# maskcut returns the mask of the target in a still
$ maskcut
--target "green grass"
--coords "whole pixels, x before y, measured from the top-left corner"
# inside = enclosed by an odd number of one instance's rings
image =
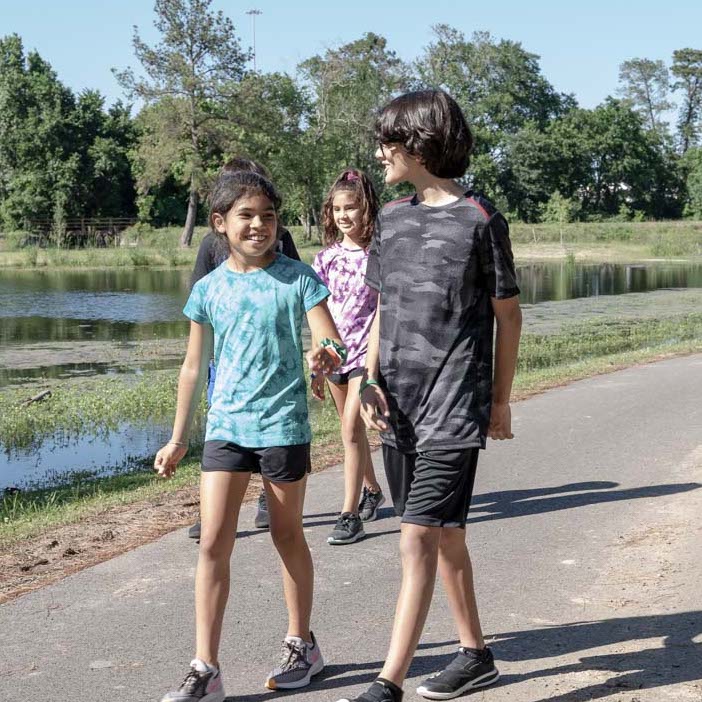
[[[702,222],[682,220],[681,221],[635,222],[569,223],[563,225],[553,224],[537,224],[511,223],[510,230],[511,240],[516,246],[563,243],[577,252],[577,246],[596,245],[616,245],[625,249],[629,246],[640,247],[651,257],[685,257],[702,255]]]
[[[524,247],[528,247],[528,257],[538,257],[538,247],[563,243],[568,249],[562,254],[577,257],[578,249],[604,247],[608,250],[602,256],[608,260],[614,247],[622,256],[670,258],[702,256],[702,222],[682,220],[655,222],[617,222],[554,224],[527,224],[516,222],[511,224],[511,235],[517,256]],[[44,268],[107,267],[192,267],[200,241],[208,229],[204,227],[196,228],[192,246],[186,250],[179,247],[180,228],[172,227],[156,229],[141,225],[125,230],[122,236],[123,246],[108,248],[66,249],[29,247],[21,248],[24,232],[11,232],[0,236],[0,267]],[[316,228],[310,240],[305,240],[302,226],[288,226],[303,261],[310,263],[321,247]]]

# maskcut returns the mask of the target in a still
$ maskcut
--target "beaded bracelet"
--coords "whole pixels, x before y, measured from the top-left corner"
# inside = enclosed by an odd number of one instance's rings
[[[168,440],[167,444],[172,445],[179,447],[187,447],[189,443],[185,442],[169,441]]]
[[[332,339],[328,338],[323,338],[320,343],[320,346],[326,349],[333,356],[338,357],[338,366],[343,365],[347,358],[347,351],[346,347]]]

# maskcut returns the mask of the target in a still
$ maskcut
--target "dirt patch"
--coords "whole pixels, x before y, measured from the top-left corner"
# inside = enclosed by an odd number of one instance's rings
[[[38,536],[4,547],[0,556],[0,604],[53,583],[67,576],[112,558],[155,540],[168,533],[192,524],[199,518],[199,493],[196,485],[172,493],[162,494],[149,499],[106,509],[83,519],[78,523],[51,528]],[[343,450],[337,443],[313,449],[313,472],[319,472],[343,461]],[[260,478],[253,476],[245,497],[245,503],[257,499],[261,485]],[[370,445],[376,449],[380,443],[373,437]]]

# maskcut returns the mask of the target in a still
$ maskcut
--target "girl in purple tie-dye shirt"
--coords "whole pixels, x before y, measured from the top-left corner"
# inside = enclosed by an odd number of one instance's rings
[[[339,176],[333,185],[323,207],[324,238],[326,247],[315,256],[313,267],[332,293],[327,303],[348,353],[347,360],[337,373],[327,377],[328,385],[340,417],[345,456],[344,464],[345,486],[344,504],[336,525],[327,541],[335,545],[352,543],[365,537],[362,522],[374,520],[384,499],[373,469],[365,427],[360,415],[359,389],[363,373],[369,333],[377,305],[377,292],[366,286],[364,281],[369,247],[379,206],[371,180],[361,171],[349,168]],[[322,379],[313,380],[318,395],[323,395]]]

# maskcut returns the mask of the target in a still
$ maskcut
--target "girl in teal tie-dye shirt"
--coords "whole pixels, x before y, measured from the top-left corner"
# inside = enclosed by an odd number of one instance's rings
[[[268,503],[271,536],[282,560],[284,587],[289,620],[281,664],[268,675],[266,685],[271,689],[302,688],[325,664],[310,628],[313,586],[313,566],[301,524],[307,473],[310,468],[310,435],[301,334],[302,321],[305,315],[314,339],[322,340],[306,357],[313,373],[327,374],[338,368],[347,355],[326,304],[329,291],[310,266],[274,252],[280,199],[272,184],[258,174],[241,172],[220,176],[210,197],[210,222],[214,230],[229,242],[229,259],[195,284],[184,311],[192,323],[186,358],[180,374],[177,409],[172,438],[158,453],[154,465],[161,476],[170,477],[187,450],[189,428],[205,384],[209,359],[214,356],[218,372],[208,415],[200,484],[202,529],[196,580],[196,653],[180,689],[167,693],[162,702],[205,700],[215,702],[225,699],[217,654],[229,585],[229,564],[235,538],[239,510],[252,472],[261,472]]]

